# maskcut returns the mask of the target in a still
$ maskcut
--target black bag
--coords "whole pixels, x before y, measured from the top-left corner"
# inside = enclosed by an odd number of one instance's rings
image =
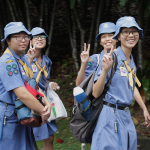
[[[96,70],[85,79],[84,80],[84,81],[78,86],[82,88],[87,96],[88,100],[92,101],[91,102],[91,107],[92,111],[93,119],[89,121],[86,121],[84,117],[80,108],[80,103],[77,103],[76,99],[74,97],[74,104],[73,108],[71,112],[71,115],[70,128],[75,137],[82,143],[91,143],[92,141],[92,136],[97,123],[98,118],[101,111],[103,107],[103,101],[107,92],[108,89],[111,82],[111,80],[116,70],[117,64],[117,57],[115,53],[113,53],[113,63],[111,71],[111,74],[109,79],[105,85],[103,92],[99,98],[94,98],[92,95],[92,91],[95,74],[97,70],[98,66],[98,64]]]

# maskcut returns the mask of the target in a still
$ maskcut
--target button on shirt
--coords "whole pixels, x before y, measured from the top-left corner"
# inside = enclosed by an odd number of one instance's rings
[[[132,88],[129,84],[128,72],[126,67],[124,63],[124,61],[128,61],[127,60],[123,51],[120,46],[116,49],[118,50],[113,52],[116,54],[118,63],[117,66],[116,71],[113,77],[110,85],[106,95],[105,98],[106,101],[115,104],[125,105],[129,105],[131,104],[133,99],[134,89],[136,83],[134,77],[133,78],[133,91]],[[132,53],[131,56],[131,61],[129,67],[130,65],[131,71],[135,66],[135,75],[136,73],[136,67],[133,58]],[[102,71],[102,68],[101,68],[95,77],[94,81],[95,83],[98,79]],[[106,78],[105,82],[106,84],[110,76],[111,70],[111,68]]]

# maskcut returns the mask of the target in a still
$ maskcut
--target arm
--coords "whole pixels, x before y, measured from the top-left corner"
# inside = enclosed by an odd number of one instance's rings
[[[15,88],[14,90],[13,90],[17,97],[27,106],[31,109],[40,113],[41,115],[44,111],[44,106],[41,105],[39,101],[37,101],[37,99],[29,92],[28,91],[24,86],[22,87]]]
[[[146,124],[148,128],[150,125],[150,116],[148,111],[145,105],[139,92],[137,88],[136,87],[135,85],[134,94],[134,98],[137,102],[141,108],[142,108],[145,119],[145,126]]]
[[[84,52],[83,50],[80,56],[81,60],[81,65],[79,73],[76,80],[76,86],[79,86],[84,79],[85,77],[85,72],[88,62],[89,58],[90,44],[88,44],[88,49],[86,49],[86,43],[84,43]]]
[[[111,56],[113,52],[113,47],[112,47],[110,52],[108,56],[107,54],[107,50],[105,44],[104,47],[105,54],[102,60],[102,63],[103,69],[97,81],[93,86],[93,90],[92,95],[96,98],[98,98],[102,93],[104,89],[104,86],[107,75],[113,63],[113,61],[111,57]]]

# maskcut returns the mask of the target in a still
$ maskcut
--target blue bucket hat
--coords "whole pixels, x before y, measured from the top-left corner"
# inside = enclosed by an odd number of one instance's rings
[[[99,27],[99,33],[96,37],[96,40],[99,41],[100,39],[100,35],[104,33],[112,33],[116,31],[116,27],[114,23],[110,22],[104,22],[106,23],[101,23]]]
[[[47,34],[46,34],[45,30],[39,27],[36,27],[31,30],[32,37],[33,35],[37,35],[43,33],[44,33],[49,40],[49,38]]]
[[[7,24],[4,29],[4,39],[0,40],[3,42],[5,42],[6,39],[9,35],[21,32],[22,31],[26,32],[28,35],[32,35],[31,34],[25,27],[22,22],[11,22]]]
[[[118,40],[117,36],[120,32],[121,27],[128,27],[126,28],[135,27],[139,30],[139,37],[142,38],[143,38],[143,29],[140,28],[135,20],[135,18],[130,16],[124,16],[126,17],[121,17],[121,18],[117,20],[116,25],[116,32],[114,36],[113,35],[113,39],[114,39]]]

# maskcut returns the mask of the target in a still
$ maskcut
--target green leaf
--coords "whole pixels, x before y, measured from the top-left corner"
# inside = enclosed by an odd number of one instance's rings
[[[75,5],[76,0],[70,0],[70,9],[73,9]]]
[[[126,6],[124,5],[129,1],[127,0],[120,0],[119,5],[120,3],[120,7]]]
[[[78,0],[79,3],[81,3],[81,0]]]

